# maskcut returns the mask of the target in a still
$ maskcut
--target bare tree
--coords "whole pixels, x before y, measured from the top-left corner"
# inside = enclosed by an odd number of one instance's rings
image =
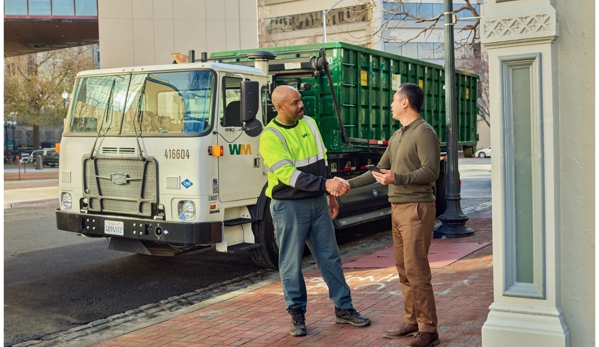
[[[426,26],[414,36],[410,38],[402,40],[402,45],[422,37],[428,38],[440,22],[443,23],[443,11],[428,17],[420,15],[419,9],[423,1],[396,0],[387,8],[380,9],[386,18],[380,28],[380,32],[391,30],[398,29],[404,20],[415,20],[416,23],[426,23]],[[459,29],[458,33],[466,33],[465,38],[458,39],[455,45],[459,48],[468,45],[473,45],[481,41],[479,32],[480,18],[475,18],[475,22],[467,25]],[[466,2],[452,12],[455,14],[466,13],[468,17],[481,17],[476,7],[471,4],[471,0],[463,0]]]
[[[479,116],[490,126],[489,88],[489,75],[488,56],[486,52],[479,49],[473,49],[471,54],[456,59],[456,68],[466,71],[474,73],[479,75],[478,93],[477,98],[477,103],[479,110]]]
[[[39,137],[39,126],[56,124],[66,116],[65,100],[61,96],[64,91],[71,91],[76,74],[80,71],[94,68],[92,45],[78,47],[41,53],[5,58],[4,91],[4,110],[5,118],[8,114],[21,124],[28,124],[33,126],[33,143],[34,149],[39,148],[40,144]]]

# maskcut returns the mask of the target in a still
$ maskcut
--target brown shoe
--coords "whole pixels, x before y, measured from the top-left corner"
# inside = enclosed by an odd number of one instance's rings
[[[384,337],[393,339],[396,338],[400,338],[402,337],[415,335],[418,331],[418,325],[416,324],[403,323],[403,324],[396,328],[394,329],[388,330],[387,329],[383,335]]]
[[[407,347],[431,347],[436,345],[440,343],[439,336],[437,332],[432,333],[422,332],[418,332],[418,334],[416,335],[414,340],[407,345]]]

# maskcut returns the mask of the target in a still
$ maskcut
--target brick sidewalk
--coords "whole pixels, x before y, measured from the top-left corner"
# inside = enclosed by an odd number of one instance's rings
[[[403,317],[403,299],[395,267],[372,269],[345,269],[346,280],[352,289],[352,297],[357,310],[371,318],[372,325],[364,328],[335,324],[333,306],[328,297],[328,291],[317,269],[305,273],[309,300],[306,316],[308,335],[303,337],[290,337],[289,332],[290,317],[286,312],[280,282],[275,283],[172,319],[95,345],[99,347],[184,346],[336,346],[405,346],[413,337],[391,340],[382,337],[383,332],[401,322]],[[481,346],[481,328],[487,317],[488,309],[493,299],[492,246],[489,245],[441,269],[433,269],[433,283],[439,320],[440,346],[455,347],[470,347]],[[491,210],[477,213],[467,224],[476,231],[474,236],[457,239],[435,239],[432,243],[491,242]],[[367,254],[359,254],[343,260],[345,264]]]

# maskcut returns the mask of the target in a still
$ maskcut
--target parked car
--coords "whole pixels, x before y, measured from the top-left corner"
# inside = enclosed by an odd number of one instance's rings
[[[482,158],[492,157],[491,156],[491,146],[489,146],[489,147],[481,149],[475,152],[475,156]]]
[[[26,164],[30,162],[30,158],[31,158],[29,153],[21,153],[19,157],[20,158],[19,160],[20,164]]]
[[[35,164],[38,158],[38,154],[42,156],[42,166],[49,166],[53,167],[58,166],[59,162],[59,155],[54,148],[47,148],[46,149],[34,150],[31,154],[31,161]]]

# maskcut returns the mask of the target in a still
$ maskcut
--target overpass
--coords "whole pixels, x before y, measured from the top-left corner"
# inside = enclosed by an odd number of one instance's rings
[[[97,43],[99,42],[98,18],[98,9],[97,0],[4,0],[4,57],[42,52],[52,50]]]

